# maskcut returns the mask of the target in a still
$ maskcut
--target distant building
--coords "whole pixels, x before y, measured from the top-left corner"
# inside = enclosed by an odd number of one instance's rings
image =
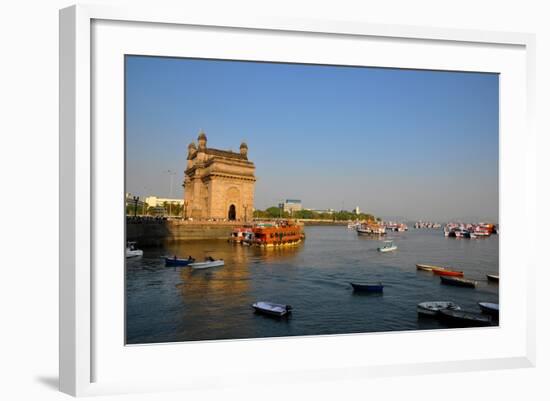
[[[175,205],[183,205],[184,203],[183,199],[178,199],[162,198],[155,196],[149,196],[145,198],[145,204],[146,202],[149,207],[160,207],[164,206],[164,203]]]
[[[292,213],[298,211],[302,210],[302,205],[301,200],[295,199],[286,199],[283,205],[283,208],[284,212]]]
[[[354,209],[355,214],[358,215],[360,214],[360,211],[359,206],[355,206],[357,207]]]
[[[328,209],[303,209],[306,210],[321,214],[332,214],[336,211],[335,210],[330,208]]]

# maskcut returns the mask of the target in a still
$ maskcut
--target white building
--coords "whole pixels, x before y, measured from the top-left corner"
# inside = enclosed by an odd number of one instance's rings
[[[175,205],[181,205],[185,204],[183,199],[178,199],[162,198],[155,196],[149,196],[145,198],[145,202],[149,207],[153,207],[164,206],[164,203]]]
[[[283,205],[283,208],[284,212],[292,213],[293,212],[302,210],[302,205],[301,200],[295,199],[286,199]]]

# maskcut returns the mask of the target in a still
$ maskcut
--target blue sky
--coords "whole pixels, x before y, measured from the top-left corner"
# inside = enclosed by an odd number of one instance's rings
[[[378,216],[400,216],[410,219],[488,219],[496,221],[498,217],[498,75],[494,74],[245,62],[129,56],[126,61],[126,124],[127,192],[142,195],[170,196],[170,177],[166,170],[174,170],[172,197],[183,197],[181,184],[186,163],[187,146],[202,129],[207,133],[209,147],[237,150],[244,139],[249,145],[249,159],[255,163],[257,179],[255,208],[263,209],[287,198],[301,198],[304,207],[319,208],[351,209],[357,206]]]

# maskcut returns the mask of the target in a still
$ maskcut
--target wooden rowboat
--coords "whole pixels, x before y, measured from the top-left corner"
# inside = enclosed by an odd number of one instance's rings
[[[432,270],[433,273],[437,275],[444,276],[449,276],[462,277],[464,276],[464,272],[460,271],[446,270]]]
[[[459,310],[455,310],[443,309],[438,312],[438,317],[445,322],[450,325],[460,327],[485,326],[491,325],[492,321],[491,316],[484,315],[480,313],[468,312],[463,311]]]
[[[476,287],[476,281],[458,277],[456,277],[440,276],[441,284],[451,285],[463,287],[474,288]]]
[[[418,270],[426,271],[443,270],[448,270],[448,268],[437,266],[430,265],[424,264],[416,264],[417,271]]]
[[[253,309],[257,312],[269,315],[278,317],[282,317],[290,313],[293,308],[289,305],[280,304],[269,302],[264,301],[260,301],[251,305]]]
[[[377,282],[379,283],[366,283],[362,284],[356,283],[350,283],[350,284],[354,290],[354,291],[365,292],[379,292],[377,293],[383,292],[383,286],[381,282]]]

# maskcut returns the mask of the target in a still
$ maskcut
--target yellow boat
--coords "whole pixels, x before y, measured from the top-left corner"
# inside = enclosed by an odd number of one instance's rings
[[[442,271],[449,270],[449,268],[431,265],[423,264],[416,264],[416,266],[417,270],[430,271],[434,271],[434,270],[438,271]]]

